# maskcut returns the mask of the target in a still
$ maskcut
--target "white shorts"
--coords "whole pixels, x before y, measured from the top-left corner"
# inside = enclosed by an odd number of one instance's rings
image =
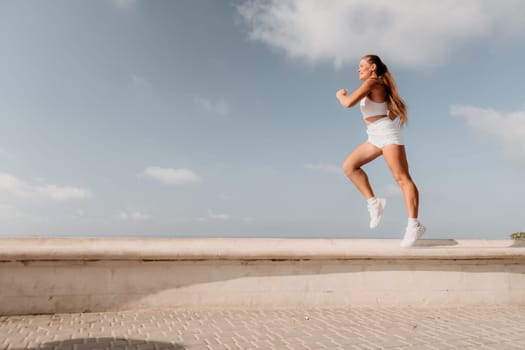
[[[399,125],[388,117],[385,117],[378,120],[367,126],[368,142],[381,149],[386,146],[393,144],[400,145],[404,145],[404,141]]]

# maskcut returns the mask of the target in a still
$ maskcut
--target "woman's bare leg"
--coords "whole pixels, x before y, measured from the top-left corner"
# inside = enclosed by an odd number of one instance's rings
[[[344,162],[342,167],[344,172],[347,176],[366,199],[374,197],[374,194],[369,182],[368,177],[361,167],[366,164],[372,161],[381,155],[382,151],[377,147],[367,142],[365,142],[351,152]]]
[[[386,162],[390,169],[395,180],[399,185],[402,190],[409,218],[418,218],[419,196],[418,190],[411,178],[409,174],[408,162],[406,155],[405,146],[401,145],[389,145],[383,148],[383,155]]]

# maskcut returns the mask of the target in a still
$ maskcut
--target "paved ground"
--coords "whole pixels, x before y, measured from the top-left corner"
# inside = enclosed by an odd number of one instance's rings
[[[421,350],[432,349],[525,349],[525,306],[515,307],[429,308],[425,309],[402,308],[394,309],[368,309],[364,308],[252,310],[240,309],[218,310],[190,310],[172,309],[98,313],[42,315],[0,317],[0,349],[39,349],[54,350],[127,349],[148,350],[158,349],[195,350],[242,349],[405,349]]]

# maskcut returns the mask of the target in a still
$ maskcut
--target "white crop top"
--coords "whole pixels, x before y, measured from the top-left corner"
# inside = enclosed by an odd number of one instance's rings
[[[365,96],[360,102],[360,108],[363,115],[363,119],[374,116],[388,115],[388,107],[386,102],[380,102],[382,103],[375,102]]]

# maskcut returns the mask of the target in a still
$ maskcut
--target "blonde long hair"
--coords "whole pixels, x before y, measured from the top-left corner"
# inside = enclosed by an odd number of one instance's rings
[[[362,58],[367,60],[370,64],[376,64],[376,73],[378,77],[382,79],[386,87],[387,103],[389,111],[394,115],[399,117],[399,125],[402,126],[408,123],[407,112],[407,108],[405,103],[398,93],[397,87],[393,78],[390,72],[385,64],[381,60],[378,55],[367,55]]]

